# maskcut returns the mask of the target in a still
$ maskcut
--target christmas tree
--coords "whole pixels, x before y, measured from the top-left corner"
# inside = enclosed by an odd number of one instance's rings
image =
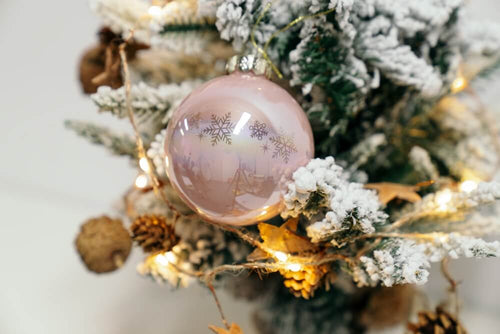
[[[103,20],[97,44],[83,55],[80,65],[80,82],[100,111],[131,122],[134,137],[88,122],[67,121],[66,125],[83,137],[110,150],[115,155],[127,156],[139,175],[123,198],[122,219],[95,217],[84,224],[75,244],[88,269],[104,273],[121,267],[135,243],[146,255],[138,270],[141,274],[180,288],[197,281],[211,289],[226,328],[210,326],[215,333],[241,333],[239,326],[224,318],[215,290],[225,288],[239,296],[258,301],[260,306],[254,317],[257,329],[263,333],[359,333],[396,324],[418,314],[419,322],[407,324],[411,333],[466,333],[455,309],[415,310],[415,286],[428,282],[431,263],[440,262],[456,298],[456,283],[446,268],[447,259],[500,256],[500,242],[482,239],[500,231],[498,216],[500,147],[499,120],[480,100],[476,91],[500,66],[500,25],[470,19],[461,0],[423,0],[401,1],[377,0],[273,0],[180,0],[147,2],[142,0],[91,0],[91,8]]]

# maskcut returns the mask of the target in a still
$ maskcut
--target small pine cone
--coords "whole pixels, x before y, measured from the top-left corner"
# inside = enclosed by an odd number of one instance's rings
[[[441,308],[437,307],[435,312],[427,311],[419,312],[418,317],[418,323],[414,324],[410,322],[407,327],[412,333],[417,334],[465,334],[467,333],[458,320],[453,316]]]
[[[325,283],[328,289],[330,283],[333,283],[335,276],[330,270],[329,265],[324,265],[320,266],[303,266],[300,271],[280,270],[281,275],[284,277],[284,285],[297,297],[303,297],[304,299],[308,299],[314,296],[315,290]]]
[[[77,250],[88,269],[94,272],[99,273],[111,272],[122,266],[129,254],[132,246],[132,241],[128,232],[124,227],[121,220],[117,219],[112,219],[106,216],[90,219],[83,224],[75,242]]]
[[[175,234],[173,226],[167,223],[167,219],[163,216],[157,215],[144,215],[137,217],[130,227],[132,234],[132,238],[142,247],[144,251],[150,253],[150,252],[169,251],[178,243],[179,239]]]
[[[107,85],[114,89],[121,87],[123,84],[123,80],[121,72],[121,62],[119,52],[119,46],[123,41],[122,37],[115,34],[108,27],[104,27],[98,32],[99,39],[99,43],[85,51],[80,61],[79,68],[79,77],[83,92],[86,94],[91,94],[96,92],[98,87],[102,85]],[[131,41],[126,47],[127,58],[129,62],[135,58],[137,51],[148,48],[148,46],[144,44]],[[94,80],[106,70],[106,54],[109,47],[111,54],[111,64],[114,64],[106,77],[98,82]]]

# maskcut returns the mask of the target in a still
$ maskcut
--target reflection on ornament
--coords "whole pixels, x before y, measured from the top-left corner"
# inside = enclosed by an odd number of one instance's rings
[[[282,208],[282,194],[291,175],[297,168],[306,164],[313,156],[314,146],[311,128],[304,112],[295,100],[283,89],[263,76],[254,74],[250,63],[244,63],[249,68],[248,72],[242,72],[238,66],[232,74],[211,80],[196,90],[183,101],[169,123],[165,143],[165,148],[169,179],[180,195],[192,209],[209,221],[238,225],[249,224],[268,219],[278,214]]]

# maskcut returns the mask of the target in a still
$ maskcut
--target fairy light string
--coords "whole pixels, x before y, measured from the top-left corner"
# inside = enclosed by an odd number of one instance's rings
[[[271,42],[280,34],[288,30],[297,24],[307,19],[323,16],[327,15],[335,10],[334,8],[313,14],[300,16],[296,18],[289,23],[284,27],[274,32],[268,39],[265,43],[264,47],[260,47],[257,43],[255,39],[255,32],[258,26],[266,14],[272,6],[274,1],[267,3],[259,15],[255,23],[252,28],[251,32],[250,37],[251,42],[254,47],[262,56],[268,63],[273,71],[278,77],[280,79],[284,78],[280,71],[270,58],[267,51],[269,47]]]

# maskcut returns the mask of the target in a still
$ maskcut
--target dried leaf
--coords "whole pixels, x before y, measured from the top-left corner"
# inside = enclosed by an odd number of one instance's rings
[[[224,328],[211,325],[209,327],[210,330],[217,334],[244,334],[240,327],[235,323],[232,323],[230,326],[229,330],[228,330]]]
[[[364,187],[368,189],[373,189],[378,191],[379,199],[381,203],[386,204],[393,200],[397,198],[406,201],[414,203],[420,201],[422,197],[415,191],[419,190],[420,186],[414,185],[407,185],[385,182],[380,183],[376,183],[366,184]]]
[[[279,227],[261,222],[258,226],[261,238],[262,238],[264,246],[275,251],[281,251],[287,253],[302,253],[316,250],[317,246],[311,243],[309,239],[305,237],[297,235],[295,232],[297,230],[298,218],[292,218]]]

